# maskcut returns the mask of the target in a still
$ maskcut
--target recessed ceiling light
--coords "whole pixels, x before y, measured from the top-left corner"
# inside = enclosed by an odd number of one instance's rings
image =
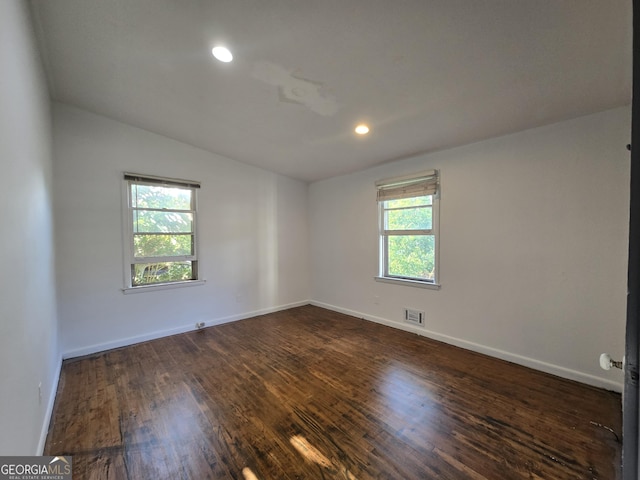
[[[357,126],[356,125],[355,132],[360,135],[364,135],[368,133],[370,129],[369,128],[366,124],[361,124]]]
[[[233,56],[231,52],[225,47],[221,46],[217,46],[212,49],[212,53],[215,58],[220,61],[225,63],[230,62],[233,60]]]

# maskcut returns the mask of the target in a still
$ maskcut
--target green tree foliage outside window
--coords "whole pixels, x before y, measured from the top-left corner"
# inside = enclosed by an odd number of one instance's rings
[[[396,277],[433,281],[435,277],[435,236],[432,232],[433,228],[433,200],[432,195],[418,197],[384,201],[382,206],[383,212],[384,247],[387,265],[386,275]]]
[[[132,215],[133,241],[133,258],[142,262],[132,263],[132,286],[188,280],[195,278],[195,261],[185,259],[185,257],[195,257],[195,235],[194,226],[195,202],[193,189],[184,187],[130,183],[130,203]],[[181,257],[175,261],[170,257]]]

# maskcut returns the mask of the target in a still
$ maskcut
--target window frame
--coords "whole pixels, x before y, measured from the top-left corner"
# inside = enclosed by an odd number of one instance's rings
[[[431,205],[432,216],[430,229],[399,230],[385,229],[385,212],[392,210],[385,207],[385,202],[394,199],[378,199],[378,274],[375,278],[376,281],[432,289],[440,289],[439,278],[440,263],[439,252],[440,240],[439,223],[439,202],[440,198],[439,171],[433,170],[418,174],[380,181],[375,183],[379,189],[394,185],[394,182],[404,182],[409,183],[413,180],[418,181],[422,178],[430,176],[434,178],[435,191],[429,194],[419,193],[404,195],[400,198],[417,198],[430,195],[432,200]],[[390,236],[434,236],[434,280],[406,276],[389,274],[389,259],[388,248]],[[424,208],[419,205],[412,208]]]
[[[198,198],[199,182],[165,177],[127,173],[125,171],[122,183],[123,207],[123,242],[124,284],[123,293],[127,294],[197,285],[205,283],[200,272],[198,245]],[[188,213],[192,214],[192,231],[184,234],[192,236],[192,255],[171,255],[148,257],[135,257],[135,250],[134,211],[150,211]],[[187,189],[191,191],[191,201],[190,210],[170,209],[138,208],[133,206],[131,191],[134,184],[141,185],[172,187]],[[191,262],[193,279],[170,281],[142,284],[134,284],[134,272],[136,264],[166,263],[173,262],[187,262]]]

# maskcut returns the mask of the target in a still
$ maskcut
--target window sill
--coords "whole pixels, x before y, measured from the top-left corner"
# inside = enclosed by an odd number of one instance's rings
[[[377,276],[373,278],[378,282],[409,286],[427,289],[439,290],[441,286],[440,284],[423,282],[421,281],[412,280],[395,278]]]
[[[148,285],[133,287],[127,287],[122,289],[124,295],[163,290],[196,286],[202,285],[206,283],[206,280],[202,279],[203,280],[193,280],[180,282],[166,283],[152,285]]]

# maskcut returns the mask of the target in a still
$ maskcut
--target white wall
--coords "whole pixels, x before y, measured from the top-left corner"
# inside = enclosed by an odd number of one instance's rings
[[[61,104],[54,104],[54,189],[56,225],[58,301],[63,355],[74,356],[193,328],[196,322],[203,321],[210,325],[309,301],[309,279],[307,206],[308,188],[306,184],[228,159],[134,127]],[[121,185],[123,171],[196,180],[203,184],[199,192],[199,268],[206,285],[128,295],[123,294],[123,250],[121,208]]]
[[[0,121],[0,164],[2,171],[2,187],[0,193],[0,314],[0,455],[32,455],[41,453],[59,370],[54,274],[53,228],[51,198],[51,124],[48,95],[35,44],[26,4],[21,0],[2,0],[0,4]],[[42,382],[42,400],[39,399],[38,384]]]
[[[0,455],[41,453],[57,382],[59,355],[54,277],[57,281],[62,351],[73,356],[192,328],[196,320],[214,324],[302,303],[313,297],[315,303],[401,328],[401,309],[406,306],[427,311],[427,328],[416,332],[595,385],[621,389],[622,376],[618,371],[604,372],[597,366],[598,353],[606,351],[619,358],[623,355],[626,287],[628,185],[630,110],[618,109],[430,155],[426,155],[306,186],[298,182],[99,116],[59,104],[55,105],[53,186],[49,101],[24,1],[5,0],[0,3],[0,146],[3,186],[0,190],[0,263],[0,427]],[[121,232],[121,175],[124,170],[200,180],[200,266],[207,283],[203,286],[123,296],[123,248]],[[377,256],[375,180],[434,167],[441,170],[441,291],[374,283]],[[57,277],[54,270],[52,188],[55,194]]]
[[[629,170],[630,108],[621,108],[441,152],[430,154],[311,184],[310,189],[310,217],[312,297],[317,304],[402,328],[401,318],[403,306],[427,311],[425,329],[413,328],[416,332],[580,381],[619,390],[623,378],[619,371],[603,372],[597,363],[600,352],[608,352],[620,360],[624,351],[628,225]],[[377,214],[374,180],[415,172],[428,168],[440,169],[442,183],[440,273],[442,288],[438,291],[374,282],[377,271]]]

